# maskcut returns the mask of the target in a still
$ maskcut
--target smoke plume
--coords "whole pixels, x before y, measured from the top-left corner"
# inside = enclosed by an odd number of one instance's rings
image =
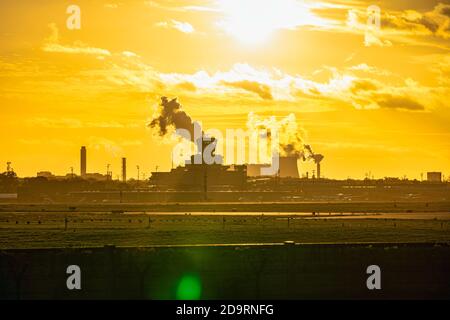
[[[315,163],[320,163],[324,158],[325,157],[321,154],[318,154],[314,153],[310,145],[304,145],[305,150],[307,150],[308,154],[308,156],[307,157],[304,153],[303,156],[303,160],[308,160],[312,159]]]
[[[270,144],[272,141],[272,131],[277,129],[279,144],[279,153],[283,156],[290,156],[303,157],[304,149],[303,137],[305,133],[303,129],[299,127],[295,114],[291,113],[286,117],[280,120],[276,120],[274,116],[263,119],[251,112],[248,116],[247,126],[250,131],[256,131],[260,133],[261,131],[266,132],[266,136],[264,136]]]
[[[157,129],[160,136],[165,136],[171,128],[176,129],[185,129],[190,133],[191,141],[193,141],[194,137],[194,130],[195,124],[190,117],[186,112],[182,110],[182,106],[177,100],[177,98],[170,100],[166,97],[162,97],[161,100],[160,109],[158,113],[152,120],[149,125],[152,129],[153,128]]]

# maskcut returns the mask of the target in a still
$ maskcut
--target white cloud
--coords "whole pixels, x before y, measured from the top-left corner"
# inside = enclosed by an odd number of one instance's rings
[[[129,51],[124,51],[123,50],[122,55],[129,58],[134,57],[139,57],[136,53]]]
[[[194,27],[190,24],[186,22],[183,22],[172,19],[170,22],[165,21],[154,24],[158,27],[175,29],[179,31],[187,34],[192,33],[195,31]]]
[[[59,33],[58,29],[54,23],[50,23],[49,27],[52,31],[50,36],[46,39],[41,49],[46,52],[60,53],[73,54],[81,54],[101,56],[109,56],[111,55],[110,51],[100,48],[90,47],[80,41],[75,42],[73,45],[64,45],[59,43]]]
[[[104,4],[104,7],[110,9],[117,9],[119,6],[119,4],[115,3],[108,3]]]

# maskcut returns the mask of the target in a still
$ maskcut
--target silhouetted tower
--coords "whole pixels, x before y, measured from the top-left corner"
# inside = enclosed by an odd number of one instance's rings
[[[122,178],[123,182],[126,182],[127,177],[126,176],[126,169],[127,171],[126,162],[126,158],[122,158]]]
[[[321,168],[320,164],[324,157],[323,155],[319,154],[314,154],[314,157],[313,157],[315,164],[316,162],[317,170],[317,178],[320,179],[321,177]]]
[[[112,171],[110,171],[110,166],[112,165],[108,164],[107,165],[107,169],[106,173],[107,177],[107,180],[112,180]]]
[[[320,179],[321,177],[321,168],[320,164],[324,157],[322,154],[315,154],[312,150],[310,146],[311,145],[304,145],[304,147],[307,151],[309,153],[308,157],[303,156],[303,159],[312,159],[316,165],[317,173],[317,178]]]
[[[86,174],[86,170],[87,154],[86,147],[84,146],[82,146],[80,152],[80,174],[81,176],[85,176]]]

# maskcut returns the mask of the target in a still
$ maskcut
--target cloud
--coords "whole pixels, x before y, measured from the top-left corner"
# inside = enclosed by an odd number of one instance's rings
[[[104,7],[110,9],[117,9],[119,6],[119,4],[115,3],[108,3],[104,4]]]
[[[440,8],[439,12],[440,14],[445,16],[449,18],[450,18],[450,5],[448,5],[440,4]]]
[[[327,67],[330,75],[326,80],[316,81],[311,77],[290,74],[275,68],[256,68],[246,63],[236,64],[227,71],[218,71],[210,74],[203,69],[191,74],[181,73],[161,73],[142,63],[132,67],[124,67],[116,66],[115,75],[109,77],[115,79],[115,84],[137,87],[142,91],[170,95],[208,99],[247,101],[249,105],[256,105],[261,102],[273,101],[280,103],[301,106],[306,103],[317,108],[343,105],[352,106],[358,109],[388,108],[401,110],[420,111],[444,105],[449,91],[449,87],[430,87],[421,85],[418,81],[410,78],[405,79],[388,71],[364,64],[360,64],[342,69]]]
[[[380,144],[378,141],[361,143],[341,142],[319,141],[315,141],[314,145],[329,149],[334,149],[338,150],[347,149],[359,150],[364,152],[373,151],[377,151],[375,152],[381,151],[384,153],[388,152],[396,154],[398,153],[403,154],[406,152],[412,151],[409,148],[397,146],[393,147],[385,144]]]
[[[182,22],[174,20],[170,21],[172,22],[173,27],[181,32],[186,33],[191,33],[195,31],[192,25],[186,22]]]
[[[181,11],[186,11],[203,12],[220,12],[220,10],[216,8],[204,6],[185,6],[180,8]]]
[[[372,81],[364,79],[358,79],[354,81],[353,82],[352,86],[350,89],[352,93],[356,94],[361,91],[373,91],[378,89],[378,86]]]
[[[269,34],[276,30],[292,30],[303,29],[335,33],[358,34],[363,36],[362,41],[366,47],[374,46],[389,47],[399,43],[403,44],[427,46],[449,49],[449,45],[444,41],[450,37],[450,4],[444,3],[438,3],[432,8],[427,10],[399,10],[400,5],[395,1],[393,5],[389,2],[380,4],[381,12],[381,30],[368,28],[368,7],[371,3],[363,0],[347,1],[339,0],[307,1],[285,0],[267,0],[262,4],[257,0],[229,0],[225,1],[203,1],[188,5],[184,2],[170,1],[166,2],[154,1],[145,1],[146,6],[156,9],[179,13],[194,12],[214,15],[217,22],[216,25],[232,36],[252,39],[252,35]],[[186,25],[175,26],[173,21],[157,23],[161,27],[189,30],[191,29]],[[266,10],[260,10],[255,15],[255,7],[260,8],[263,4]]]
[[[398,15],[391,15],[385,16],[381,23],[385,24],[388,28],[404,30],[421,33],[426,33],[447,39],[450,37],[450,18],[448,14],[450,10],[450,5],[440,3],[435,6],[433,10],[423,13],[418,12],[414,10],[407,10]]]
[[[144,2],[147,7],[160,9],[169,11],[182,12],[219,12],[220,10],[216,8],[210,6],[198,5],[188,5],[186,6],[175,3],[166,2],[164,6],[156,1],[146,1]]]
[[[124,51],[123,50],[122,55],[129,58],[134,57],[139,57],[136,53],[129,51]]]
[[[432,10],[424,12],[420,12],[416,10],[404,10],[400,11],[388,10],[382,8],[380,18],[380,29],[369,28],[367,24],[368,18],[368,14],[366,8],[355,8],[348,10],[346,25],[344,31],[365,34],[365,46],[389,46],[393,45],[393,41],[403,43],[419,45],[436,46],[443,48],[448,48],[448,43],[443,42],[439,45],[439,39],[446,40],[450,38],[450,19],[449,15],[450,9],[450,4],[438,3]]]
[[[88,149],[103,150],[108,153],[114,157],[117,157],[124,154],[124,148],[130,146],[138,146],[142,145],[142,141],[138,140],[114,139],[114,141],[107,138],[96,136],[91,136],[88,140]]]
[[[158,27],[175,29],[183,33],[190,34],[188,33],[192,33],[195,31],[194,27],[190,24],[186,22],[181,22],[173,19],[168,22],[167,21],[159,22],[155,24]]]
[[[87,47],[82,44],[82,43],[78,43],[74,46],[68,46],[57,44],[45,44],[43,47],[43,51],[48,52],[56,53],[77,54],[82,54],[102,56],[109,56],[110,54],[111,53],[107,50],[98,48]]]
[[[367,1],[358,0],[352,1],[331,0],[315,1],[278,0],[265,0],[264,5],[267,10],[260,10],[255,15],[255,9],[263,5],[257,0],[228,0],[224,1],[198,2],[187,6],[185,2],[170,1],[166,2],[152,1],[145,2],[148,7],[180,13],[191,12],[199,12],[213,15],[218,19],[216,25],[233,36],[242,37],[248,32],[249,36],[260,33],[267,33],[277,30],[295,30],[300,28],[317,31],[337,33],[358,34],[363,36],[363,42],[365,46],[374,46],[389,47],[397,43],[445,48],[449,48],[448,42],[442,41],[450,38],[450,3],[439,3],[427,10],[399,10],[400,5],[395,0],[394,4],[389,2],[379,4],[381,9],[381,31],[368,28],[368,7],[371,3]],[[159,22],[160,27],[174,28],[173,22]],[[423,7],[427,7],[424,3]]]
[[[93,136],[88,139],[90,140],[89,141],[88,148],[91,149],[99,150],[103,150],[115,157],[116,157],[123,153],[123,148],[116,143],[117,142],[101,137],[97,137]]]
[[[22,144],[29,145],[33,145],[40,146],[44,145],[49,146],[60,148],[71,148],[79,144],[74,142],[73,141],[60,139],[41,139],[33,138],[31,139],[18,139],[17,142]]]
[[[83,121],[79,119],[69,118],[53,118],[39,117],[35,117],[25,121],[31,126],[35,127],[37,126],[47,128],[60,128],[73,129],[96,128],[131,128],[139,126],[135,123],[128,123],[126,124],[115,121]]]
[[[189,82],[182,82],[178,84],[177,83],[177,87],[182,90],[189,91],[196,91],[197,89],[196,87],[193,83]]]
[[[375,97],[376,102],[381,108],[398,109],[402,109],[414,111],[418,111],[425,110],[425,106],[418,102],[408,97],[402,96],[394,96],[387,94],[379,95]]]
[[[46,52],[58,53],[75,54],[81,54],[101,56],[110,56],[111,54],[108,50],[94,47],[90,47],[79,41],[76,42],[72,45],[64,45],[59,43],[59,31],[55,23],[50,23],[49,28],[51,29],[51,33],[49,37],[45,40],[43,45],[42,50]]]
[[[356,72],[358,72],[358,71],[367,73],[380,76],[391,76],[392,74],[392,72],[369,65],[365,63],[360,63],[362,64],[355,65],[348,68],[348,70]]]
[[[434,54],[425,57],[424,61],[432,72],[436,73],[438,82],[443,86],[450,87],[450,55],[446,54]]]
[[[367,9],[363,10],[359,9],[349,9],[347,15],[346,25],[350,32],[360,33],[364,34],[364,45],[367,47],[373,46],[388,47],[392,46],[392,42],[381,38],[383,34],[380,29],[374,26],[368,27],[368,16]]]
[[[445,105],[445,96],[449,94],[449,88],[444,86],[446,82],[442,81],[442,87],[431,87],[423,86],[413,79],[405,79],[387,70],[363,63],[347,67],[337,68],[325,67],[321,69],[329,72],[330,76],[324,79],[322,73],[318,82],[314,72],[310,75],[290,74],[276,68],[258,68],[246,63],[237,63],[227,70],[210,73],[201,69],[193,73],[162,73],[142,61],[141,57],[130,51],[124,51],[111,55],[106,63],[102,63],[99,69],[85,71],[79,78],[88,77],[97,83],[101,83],[104,90],[141,92],[155,96],[160,95],[181,95],[195,99],[209,99],[209,101],[228,101],[237,100],[249,105],[274,101],[285,106],[292,106],[328,109],[346,105],[361,109],[386,108],[419,111]],[[51,25],[53,32],[46,40],[46,45],[59,45],[57,26]],[[435,70],[439,70],[440,79],[444,79],[448,72],[445,65],[438,65]],[[177,28],[184,23],[173,20],[160,26]],[[79,51],[81,46],[62,46],[64,52]]]
[[[244,81],[230,82],[222,82],[227,86],[229,86],[235,88],[239,88],[256,94],[260,97],[265,100],[272,100],[273,98],[270,87],[267,85],[262,84],[255,81],[242,80]]]

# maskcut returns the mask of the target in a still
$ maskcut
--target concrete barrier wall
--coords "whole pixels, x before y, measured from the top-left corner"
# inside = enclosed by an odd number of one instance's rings
[[[114,247],[73,249],[0,250],[0,299],[176,299],[181,279],[187,276],[197,279],[201,289],[200,297],[204,299],[354,299],[358,298],[379,299],[430,298],[439,299],[450,299],[450,246],[446,244],[439,245],[425,244],[329,244],[294,245],[290,244],[268,245],[183,246],[132,248],[118,248]],[[374,264],[381,267],[382,290],[367,290],[366,283],[367,278],[366,267]],[[78,265],[81,269],[81,290],[68,290],[66,286],[66,268],[70,265]]]

